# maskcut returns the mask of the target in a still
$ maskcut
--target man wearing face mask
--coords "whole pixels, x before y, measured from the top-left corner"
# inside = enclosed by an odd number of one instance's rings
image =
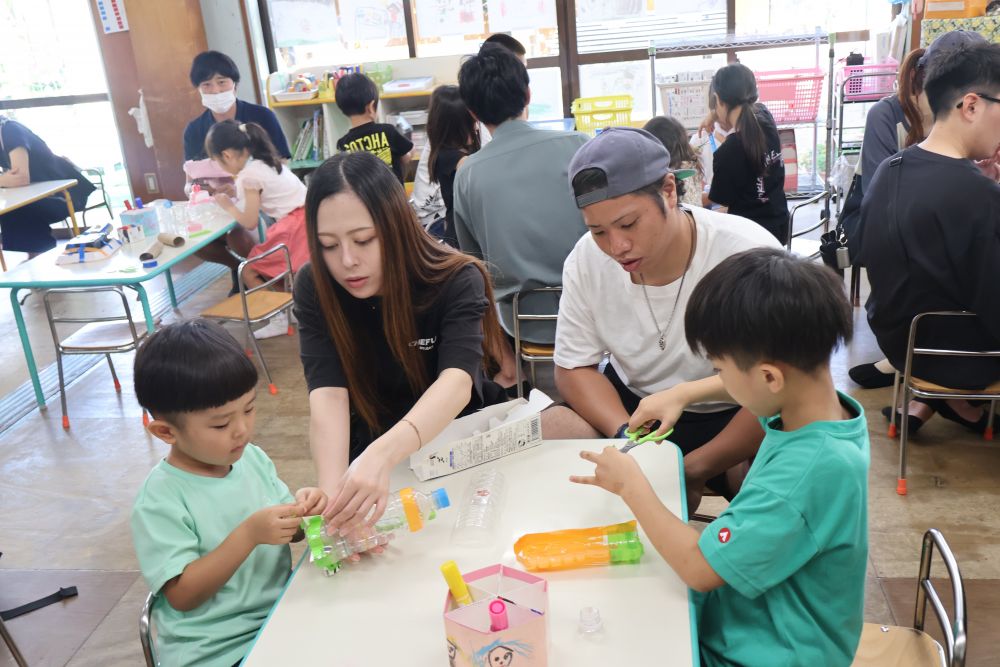
[[[184,160],[202,160],[207,158],[204,146],[206,134],[216,122],[235,119],[239,123],[255,122],[264,128],[282,158],[289,159],[291,155],[285,136],[273,111],[265,107],[237,99],[236,88],[240,80],[239,70],[231,58],[217,51],[206,51],[196,56],[191,64],[190,79],[193,86],[199,90],[206,111],[189,123],[184,132]]]

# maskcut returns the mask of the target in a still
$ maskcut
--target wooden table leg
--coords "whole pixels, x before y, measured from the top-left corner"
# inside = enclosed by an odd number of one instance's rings
[[[75,215],[75,210],[68,189],[63,191],[63,195],[66,201],[69,215],[71,219],[73,231],[75,236],[80,234],[80,233]]]

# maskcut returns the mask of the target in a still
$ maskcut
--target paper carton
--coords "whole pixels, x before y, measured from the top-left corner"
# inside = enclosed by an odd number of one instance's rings
[[[484,408],[473,414],[454,420],[435,438],[410,457],[410,467],[419,480],[424,481],[452,473],[539,445],[542,441],[540,412],[553,403],[542,391],[533,388],[528,399],[518,399]]]

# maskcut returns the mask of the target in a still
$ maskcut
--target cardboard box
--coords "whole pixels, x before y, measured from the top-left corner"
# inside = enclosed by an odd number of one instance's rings
[[[542,391],[533,388],[527,401],[522,398],[484,408],[473,414],[454,420],[435,438],[410,457],[410,467],[419,480],[424,481],[456,472],[539,445],[542,441],[540,412],[553,403]]]

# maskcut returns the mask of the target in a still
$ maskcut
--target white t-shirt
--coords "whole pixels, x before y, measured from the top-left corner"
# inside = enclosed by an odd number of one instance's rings
[[[304,206],[306,193],[306,187],[286,164],[280,174],[264,162],[251,158],[237,176],[235,182],[238,199],[237,207],[244,211],[245,190],[260,190],[260,207],[263,212],[277,221],[284,217],[297,208]]]
[[[413,190],[410,202],[415,211],[422,226],[428,227],[438,219],[445,217],[446,209],[441,193],[440,183],[430,183],[428,163],[431,148],[429,141],[424,147],[417,164]]]
[[[665,332],[666,350],[661,352],[658,343],[660,334],[651,316],[642,289],[618,263],[599,249],[591,234],[583,235],[565,261],[563,272],[563,290],[559,306],[554,357],[556,365],[568,369],[598,365],[606,351],[611,352],[611,364],[622,380],[633,392],[642,397],[664,390],[682,382],[697,380],[713,375],[712,366],[706,359],[693,353],[685,341],[684,316],[690,294],[703,276],[722,261],[734,254],[757,247],[781,247],[774,237],[755,222],[739,217],[698,208],[692,208],[697,231],[696,248],[673,319]],[[645,286],[649,301],[661,328],[667,328],[681,279],[664,286]],[[729,404],[705,403],[688,409],[697,412],[709,412],[727,408]]]

